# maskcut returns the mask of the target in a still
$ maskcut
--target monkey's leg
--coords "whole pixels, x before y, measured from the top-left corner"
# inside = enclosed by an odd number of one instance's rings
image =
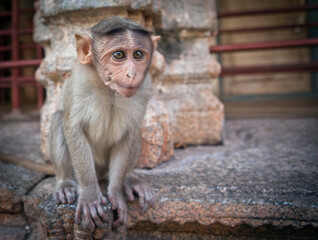
[[[76,224],[80,224],[83,217],[84,225],[89,227],[93,231],[96,226],[102,227],[103,225],[102,221],[107,222],[109,221],[107,212],[102,207],[107,204],[107,199],[102,193],[98,184],[95,168],[94,158],[89,144],[84,134],[82,127],[77,125],[71,127],[71,125],[67,125],[66,128],[65,135],[68,145],[74,171],[79,188],[79,196],[78,198],[75,219]]]
[[[127,174],[132,167],[131,160],[131,150],[133,149],[134,143],[133,135],[135,134],[131,131],[120,141],[115,144],[111,150],[110,155],[110,161],[108,179],[109,177],[109,183],[107,191],[109,200],[110,200],[112,206],[112,210],[116,210],[118,214],[118,218],[113,223],[113,227],[117,227],[127,222],[127,213],[128,209],[126,201],[124,194],[124,182]]]
[[[134,176],[132,172],[130,172],[126,177],[124,185],[125,191],[127,198],[130,202],[134,200],[134,194],[135,192],[138,196],[139,200],[139,204],[141,208],[141,213],[144,213],[149,207],[153,207],[154,205],[155,199],[155,195],[151,187],[146,183],[138,178],[139,177]],[[134,150],[132,156],[132,162],[133,166],[130,171],[132,171],[134,166],[135,166],[140,154],[140,148],[141,148],[140,144],[141,140],[139,136],[138,140],[134,146]]]
[[[55,200],[59,203],[68,203],[70,204],[75,202],[76,196],[76,183],[73,175],[69,150],[66,142],[63,130],[63,111],[60,110],[54,113],[52,117],[52,121],[51,126],[49,137],[49,147],[50,157],[55,169],[56,177],[56,189],[54,193]]]
[[[125,198],[124,193],[125,191],[129,200],[134,200],[133,192],[136,192],[140,198],[140,203],[143,210],[147,209],[149,205],[153,205],[154,194],[149,186],[135,177],[127,173],[132,171],[138,158],[140,151],[140,132],[136,130],[135,132],[132,132],[121,141],[115,145],[111,151],[109,177],[108,196],[112,206],[112,210],[117,210],[118,214],[118,218],[113,224],[114,228],[122,224],[126,224],[127,220],[127,204]]]

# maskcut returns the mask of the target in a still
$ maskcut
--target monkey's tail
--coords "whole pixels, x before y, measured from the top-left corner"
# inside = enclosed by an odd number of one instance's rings
[[[4,154],[0,152],[0,161],[4,162],[5,163],[14,164],[31,170],[34,171],[43,173],[47,175],[55,175],[55,173],[54,168],[52,164],[47,164],[37,163],[30,160],[13,155],[10,155]]]

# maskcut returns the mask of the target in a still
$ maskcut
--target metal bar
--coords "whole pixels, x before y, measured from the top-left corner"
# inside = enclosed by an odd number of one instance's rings
[[[7,29],[5,30],[0,30],[0,36],[5,35],[10,35],[11,33],[11,29]]]
[[[300,11],[313,10],[317,10],[318,8],[318,4],[306,4],[306,5],[287,7],[274,8],[264,9],[258,9],[242,11],[234,12],[228,12],[218,13],[218,18],[233,17],[244,16],[248,15],[248,16],[252,15],[265,14],[282,13]]]
[[[12,47],[12,61],[14,62],[18,60],[19,58],[19,53],[18,44],[19,46],[18,39],[18,33],[17,33],[19,25],[19,4],[18,0],[13,0],[11,1],[12,7],[12,31],[11,35]],[[11,88],[12,96],[11,94],[12,102],[12,111],[20,111],[20,104],[19,87],[17,79],[19,75],[19,69],[13,67],[12,72],[12,83]],[[4,63],[6,62],[1,62]]]
[[[226,67],[222,67],[221,74],[219,75],[224,76],[234,75],[245,74],[250,74],[269,73],[288,72],[292,72],[313,71],[318,71],[318,61],[316,62],[295,64],[281,65],[266,65],[254,66]]]
[[[276,100],[285,100],[298,98],[307,99],[317,99],[318,97],[318,93],[314,92],[305,92],[301,93],[291,93],[271,94],[248,94],[240,95],[228,96],[221,100],[227,102],[236,101],[257,101]]]
[[[45,95],[43,86],[39,83],[37,83],[37,106],[39,110],[42,106],[44,102],[44,95]],[[43,58],[43,51],[40,45],[37,44],[36,51],[36,55],[38,59]]]
[[[35,86],[36,82],[36,81],[34,76],[19,76],[21,77],[17,77],[16,80],[19,82],[28,82],[33,81]],[[11,77],[0,77],[0,82],[3,83],[9,83],[11,82],[13,78]]]
[[[0,12],[0,17],[4,17],[11,16],[12,13],[8,11],[9,12]]]
[[[0,69],[3,68],[13,68],[22,67],[33,66],[37,66],[41,64],[42,59],[30,59],[28,60],[24,60],[12,61],[8,61],[0,62]]]
[[[21,29],[17,30],[17,33],[20,35],[27,34],[31,34],[33,33],[33,29]],[[11,29],[7,29],[5,30],[0,30],[0,36],[5,35],[10,35],[12,31]]]
[[[222,45],[210,46],[210,52],[213,53],[231,52],[236,51],[258,50],[272,49],[281,48],[288,48],[292,47],[309,46],[318,45],[318,38],[311,38],[309,39],[285,40],[281,41],[264,42],[254,43],[230,44],[226,45]]]
[[[314,23],[296,24],[283,25],[269,26],[257,27],[245,28],[227,29],[221,29],[217,32],[220,34],[233,33],[252,32],[257,31],[276,30],[279,29],[298,28],[317,27],[318,27],[318,22],[312,22]]]
[[[8,82],[1,82],[0,80],[0,88],[10,88],[11,86],[11,80],[8,84]]]
[[[9,51],[11,51],[12,47],[13,46],[0,46],[0,52]]]
[[[19,49],[23,50],[28,49],[33,49],[37,47],[38,46],[34,43],[27,43],[29,44],[25,44],[19,45]],[[0,46],[0,52],[6,51],[10,51],[12,50],[12,46]]]

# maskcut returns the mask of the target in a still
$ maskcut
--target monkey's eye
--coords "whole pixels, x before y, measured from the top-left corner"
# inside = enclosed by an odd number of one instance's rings
[[[113,56],[115,59],[121,59],[125,58],[125,54],[123,52],[119,51],[118,51],[114,53]]]
[[[134,58],[140,60],[138,59],[142,59],[144,55],[143,52],[140,51],[136,51],[133,55]]]

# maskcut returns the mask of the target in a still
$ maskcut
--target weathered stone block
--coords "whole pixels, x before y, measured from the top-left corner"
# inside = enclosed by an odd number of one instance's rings
[[[109,0],[105,1],[93,0],[88,1],[88,0],[73,1],[57,0],[41,0],[41,12],[42,10],[44,16],[51,16],[70,11],[81,10],[90,10],[98,8],[105,8],[124,7],[128,7],[130,2],[129,0]]]
[[[209,40],[206,38],[194,37],[196,38],[184,39],[180,40],[179,38],[172,36],[163,36],[161,41],[159,42],[158,47],[159,51],[163,54],[167,62],[165,69],[164,76],[162,79],[162,83],[158,83],[158,85],[164,84],[168,81],[172,82],[169,84],[180,83],[180,82],[185,83],[190,82],[195,83],[210,82],[215,81],[215,79],[220,73],[221,69],[220,65],[216,60],[214,56],[210,55],[209,50]]]
[[[216,21],[216,10],[215,1],[207,0],[199,0],[201,1],[193,0],[172,1],[170,0],[161,0],[162,26],[163,30],[169,31],[173,31],[184,28],[191,29],[196,29],[211,30],[214,25]]]
[[[0,240],[18,240],[25,239],[27,232],[24,227],[10,227],[0,226]]]
[[[0,213],[0,225],[5,226],[18,227],[16,226],[22,227],[26,225],[27,223],[26,219],[25,218],[21,213],[11,214],[4,213]]]
[[[115,240],[126,239],[126,230],[125,225],[114,231],[111,227],[111,223],[104,223],[102,228],[97,228],[92,232],[90,229],[83,226],[83,223],[80,225],[75,224],[75,213],[76,205],[72,204],[71,205],[67,204],[57,205],[51,194],[48,198],[39,205],[40,211],[40,216],[42,227],[47,239],[78,239],[89,240],[87,239]],[[112,211],[108,211],[109,219],[113,219],[113,215]],[[105,208],[111,209],[110,204]],[[104,184],[102,189],[106,189],[106,185]]]
[[[24,197],[24,202],[23,200],[24,205],[24,209],[25,213],[29,220],[30,221],[35,222],[39,221],[40,212],[39,205],[42,201],[43,201],[51,194],[52,194],[55,189],[55,178],[51,177],[52,178],[47,178],[40,182],[28,195]]]
[[[202,143],[216,144],[222,142],[222,136],[224,117],[224,109],[223,104],[212,94],[212,85],[208,83],[203,83],[201,84],[177,84],[161,86],[159,89],[157,98],[165,102],[170,112],[172,127],[173,138],[175,146],[184,146],[194,144],[204,144]]]
[[[141,155],[138,161],[137,167],[142,168],[152,168],[156,166],[160,163],[169,160],[173,154],[173,142],[171,128],[171,123],[169,114],[163,103],[159,101],[152,98],[148,104],[146,113],[141,130],[142,145],[141,148]]]

